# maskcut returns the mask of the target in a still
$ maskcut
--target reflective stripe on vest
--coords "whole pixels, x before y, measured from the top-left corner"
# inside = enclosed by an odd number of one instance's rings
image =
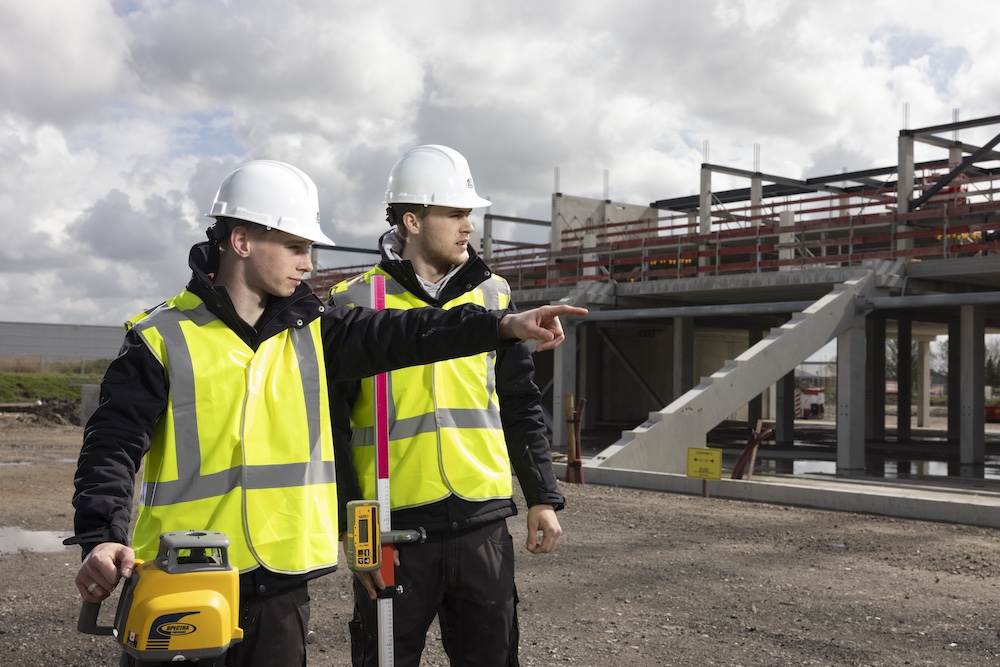
[[[319,319],[281,332],[252,350],[195,296],[185,292],[131,323],[163,366],[169,378],[168,405],[155,430],[144,464],[134,545],[138,558],[149,559],[156,555],[160,533],[170,530],[202,529],[223,531],[231,538],[230,558],[236,568],[246,570],[261,564],[278,573],[300,573],[337,564],[337,528],[336,479]]]
[[[389,392],[391,503],[393,509],[425,505],[453,494],[471,500],[511,497],[512,491],[511,471],[496,394],[495,351],[392,371],[390,376]],[[352,410],[352,455],[364,498],[374,498],[374,430],[372,424],[372,381],[364,379]],[[386,275],[386,307],[400,309],[424,307],[428,305],[377,267],[353,281],[341,283],[332,290],[335,305],[368,306],[370,302],[369,278],[376,272]],[[491,276],[480,285],[443,305],[446,309],[471,303],[493,310],[507,308],[510,302],[509,287],[503,278]]]

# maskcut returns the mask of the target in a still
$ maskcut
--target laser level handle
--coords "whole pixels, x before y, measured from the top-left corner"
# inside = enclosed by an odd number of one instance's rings
[[[383,542],[396,544],[405,543],[422,543],[426,541],[426,531],[422,526],[415,529],[405,529],[385,531],[381,532],[381,538]]]
[[[82,633],[94,635],[108,636],[112,636],[115,630],[113,626],[100,626],[96,624],[101,606],[101,602],[93,602],[83,601],[78,621],[77,630]]]

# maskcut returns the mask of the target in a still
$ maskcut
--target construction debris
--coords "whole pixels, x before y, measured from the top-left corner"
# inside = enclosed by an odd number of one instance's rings
[[[80,425],[80,401],[69,399],[49,399],[30,402],[8,403],[0,403],[0,413],[8,419],[28,423],[70,425]]]

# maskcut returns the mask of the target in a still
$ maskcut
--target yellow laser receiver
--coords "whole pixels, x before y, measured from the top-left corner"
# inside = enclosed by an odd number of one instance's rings
[[[96,626],[100,603],[83,603],[77,630],[90,634],[114,635],[126,653],[143,662],[203,661],[207,664],[225,654],[231,645],[243,640],[243,631],[239,626],[239,572],[231,566],[228,557],[229,538],[223,533],[206,531],[163,532],[156,558],[151,561],[138,561],[131,577],[125,582],[113,626]]]
[[[381,564],[381,538],[378,513],[379,509],[378,502],[363,500],[348,501],[347,508],[347,529],[344,541],[344,546],[349,568],[354,571],[372,571],[378,569]]]

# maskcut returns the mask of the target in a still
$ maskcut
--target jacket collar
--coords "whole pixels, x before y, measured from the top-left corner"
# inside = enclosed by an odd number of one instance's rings
[[[469,244],[468,248],[469,258],[450,279],[436,299],[430,297],[420,283],[410,261],[394,257],[387,249],[387,243],[391,241],[390,235],[395,235],[395,227],[380,237],[379,246],[382,259],[378,266],[396,280],[408,291],[427,303],[436,306],[443,304],[475,288],[492,274],[490,269]]]

